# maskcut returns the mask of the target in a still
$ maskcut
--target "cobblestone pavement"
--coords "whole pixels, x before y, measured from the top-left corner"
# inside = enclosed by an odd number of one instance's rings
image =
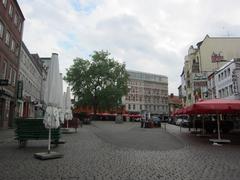
[[[180,134],[179,128],[168,124],[166,133],[163,129],[140,129],[139,124],[133,123],[115,124],[112,122],[94,122],[93,125],[87,125],[79,129],[78,133],[63,135],[63,139],[68,142],[52,150],[63,153],[64,157],[60,159],[41,161],[33,158],[33,153],[46,151],[47,147],[47,141],[30,141],[25,149],[17,149],[17,142],[13,140],[4,143],[0,143],[0,179],[27,180],[41,179],[48,180],[106,180],[110,179],[115,180],[119,179],[128,180],[133,180],[137,179],[150,180],[154,179],[167,180],[177,179],[184,180],[213,180],[217,179],[222,180],[230,180],[239,179],[240,175],[240,145],[235,145],[213,146],[208,142],[207,138],[202,138],[189,134],[185,128]],[[145,147],[139,138],[146,142]],[[150,145],[158,143],[162,145]],[[119,138],[122,134],[123,138]],[[126,141],[126,146],[123,145]],[[166,146],[167,148],[161,147]]]

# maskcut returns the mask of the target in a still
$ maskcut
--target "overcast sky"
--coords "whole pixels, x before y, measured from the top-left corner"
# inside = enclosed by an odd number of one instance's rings
[[[178,94],[177,88],[180,84],[180,75],[182,70],[184,59],[190,45],[194,45],[205,37],[206,33],[212,36],[239,36],[240,32],[240,1],[232,0],[18,0],[20,6],[25,17],[23,40],[31,53],[37,53],[42,57],[49,57],[53,51],[59,54],[60,70],[64,74],[69,66],[73,64],[73,59],[77,57],[86,58],[95,50],[108,50],[114,58],[120,62],[125,62],[128,69],[154,73],[168,76],[169,84],[169,93]]]

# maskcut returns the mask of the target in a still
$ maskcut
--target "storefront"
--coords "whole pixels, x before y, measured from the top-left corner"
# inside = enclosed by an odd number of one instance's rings
[[[3,89],[1,89],[0,92],[0,128],[5,128],[12,127],[13,125],[14,110],[15,108],[14,103],[14,99],[10,92],[7,91]]]

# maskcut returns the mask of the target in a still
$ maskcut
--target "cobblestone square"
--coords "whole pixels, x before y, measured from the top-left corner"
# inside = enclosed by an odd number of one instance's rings
[[[116,124],[113,122],[93,122],[92,125],[86,125],[79,129],[77,133],[71,134],[63,134],[62,138],[68,142],[51,150],[65,154],[62,159],[58,159],[45,161],[41,161],[34,158],[33,154],[37,152],[43,152],[47,150],[47,141],[29,141],[26,148],[22,149],[18,149],[17,141],[13,140],[12,133],[6,133],[9,138],[0,141],[0,179],[3,180],[29,180],[37,179],[52,180],[96,180],[120,179],[127,180],[148,179],[150,180],[155,179],[170,180],[174,179],[187,180],[211,180],[215,179],[224,180],[238,180],[240,176],[240,145],[232,144],[228,144],[221,146],[214,146],[209,143],[207,138],[201,138],[191,134],[184,128],[181,133],[178,126],[168,125],[166,132],[164,128],[146,129],[141,129],[139,123],[132,123]],[[4,137],[1,132],[1,139]]]

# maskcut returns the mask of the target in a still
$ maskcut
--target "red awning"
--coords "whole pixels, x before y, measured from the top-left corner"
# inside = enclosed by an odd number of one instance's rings
[[[206,100],[200,101],[194,104],[187,109],[187,113],[190,114],[214,114],[238,113],[236,112],[240,113],[240,100],[236,100],[220,99],[214,99],[210,100]]]
[[[130,114],[132,115],[128,115],[128,117],[133,118],[141,118],[143,116],[139,114]]]

